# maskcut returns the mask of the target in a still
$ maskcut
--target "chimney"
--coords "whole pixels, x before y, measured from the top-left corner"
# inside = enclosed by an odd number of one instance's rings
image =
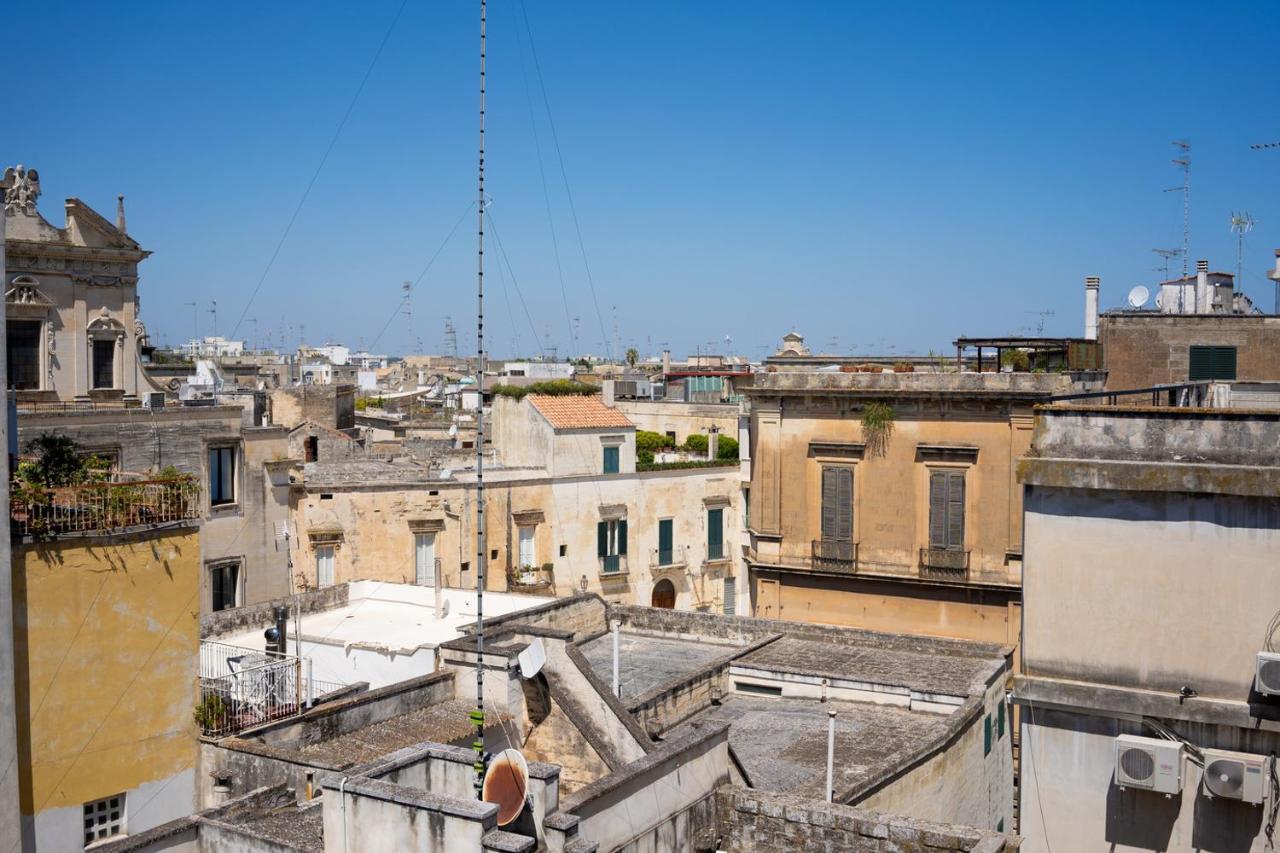
[[[1196,279],[1194,295],[1195,303],[1192,313],[1210,313],[1210,294],[1208,280],[1208,260],[1201,259],[1196,261]]]
[[[713,426],[708,429],[708,460],[717,460],[719,435],[720,431],[718,427]]]
[[[1280,316],[1280,249],[1276,249],[1275,254],[1276,260],[1274,269],[1267,273],[1267,277],[1273,281],[1276,287],[1274,312]]]
[[[662,355],[662,370],[664,377],[664,381],[666,376],[670,371],[671,362],[670,351],[669,349],[664,349]],[[1280,262],[1278,262],[1278,268],[1280,268]]]
[[[118,195],[118,200],[116,222],[116,229],[122,234],[127,233],[124,203],[124,195]]]
[[[1088,340],[1098,340],[1098,325],[1100,282],[1100,277],[1094,276],[1088,276],[1085,282],[1086,291],[1085,308],[1085,326],[1084,337]]]

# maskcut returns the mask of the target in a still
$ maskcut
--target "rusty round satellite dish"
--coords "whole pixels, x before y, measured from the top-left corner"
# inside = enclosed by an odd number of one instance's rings
[[[486,772],[483,784],[483,800],[497,805],[499,809],[497,822],[499,826],[507,826],[519,816],[525,805],[528,786],[528,769],[526,761],[518,750],[508,748],[493,757]]]

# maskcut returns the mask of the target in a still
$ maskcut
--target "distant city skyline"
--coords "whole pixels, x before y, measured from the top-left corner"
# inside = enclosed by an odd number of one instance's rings
[[[856,9],[837,3],[562,7],[489,2],[488,188],[491,198],[486,331],[494,357],[537,356],[548,338],[558,355],[726,351],[760,359],[795,328],[814,350],[876,354],[944,352],[959,335],[1081,334],[1084,276],[1101,275],[1103,309],[1121,306],[1130,287],[1159,280],[1157,249],[1182,245],[1182,209],[1172,139],[1192,140],[1190,269],[1202,257],[1216,270],[1235,271],[1231,213],[1248,210],[1256,223],[1246,242],[1244,291],[1270,312],[1274,293],[1265,277],[1280,241],[1280,150],[1250,151],[1250,144],[1280,140],[1280,123],[1267,114],[1280,91],[1269,44],[1280,10],[1148,4],[1074,15],[1026,6]],[[11,90],[23,96],[2,159],[40,169],[45,218],[62,225],[61,200],[74,194],[110,218],[123,192],[131,235],[155,254],[140,266],[142,315],[156,341],[175,346],[214,333],[210,302],[218,301],[216,334],[261,345],[335,342],[386,354],[444,350],[444,316],[451,316],[463,355],[474,350],[476,9],[471,4],[415,5],[395,1],[360,6],[254,7],[253,17],[164,4],[145,9],[23,3],[11,12],[38,58],[10,68]],[[402,282],[416,280],[434,259],[412,296],[412,324],[402,312]],[[311,180],[367,71],[368,77],[308,194]]]

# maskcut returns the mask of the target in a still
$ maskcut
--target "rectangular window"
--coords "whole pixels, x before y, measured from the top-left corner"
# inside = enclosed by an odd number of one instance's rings
[[[418,585],[431,587],[435,586],[435,533],[417,533],[414,538],[415,554],[415,578]]]
[[[853,511],[853,469],[846,467],[823,467],[822,472],[822,495],[821,536],[823,540],[847,542],[853,539],[852,521]]]
[[[1191,345],[1190,350],[1189,377],[1190,381],[1207,380],[1223,380],[1234,381],[1237,377],[1237,347],[1231,346]]]
[[[518,527],[518,544],[519,564],[521,568],[536,568],[535,537],[536,528],[531,526]]]
[[[626,554],[627,544],[627,520],[610,520],[598,522],[598,555],[600,559],[603,573],[618,573],[624,571],[623,560]]]
[[[991,715],[989,714],[984,717],[984,757],[990,754],[992,746],[992,722]]]
[[[1005,702],[1003,696],[998,706],[997,719],[997,737],[1001,739],[1004,735],[1005,727],[1005,717],[1006,713],[1005,706]]]
[[[965,472],[961,470],[939,471],[930,471],[929,514],[929,548],[934,549],[953,550],[964,551],[965,515]]]
[[[707,556],[709,560],[723,559],[725,555],[724,546],[724,531],[723,508],[708,509],[707,516]]]
[[[121,793],[98,801],[88,802],[83,805],[84,833],[84,847],[112,838],[123,835],[125,831],[125,794]]]
[[[235,502],[235,469],[236,447],[216,447],[209,450],[209,485],[210,503],[214,506]]]
[[[603,473],[608,474],[612,474],[619,473],[619,448],[616,446],[607,446],[603,448]]]
[[[732,577],[726,577],[724,580],[723,609],[723,614],[730,617],[736,613],[736,579]]]
[[[111,389],[115,387],[114,359],[116,347],[115,339],[93,339],[92,344],[92,377],[94,389]]]
[[[322,588],[332,586],[334,581],[335,546],[318,546],[315,552],[316,558],[317,586]]]
[[[672,565],[674,561],[673,544],[673,519],[660,519],[658,525],[658,565],[663,566]]]
[[[235,562],[227,562],[210,566],[209,570],[211,597],[211,610],[215,612],[236,607],[239,603],[239,578],[240,564]]]
[[[36,320],[7,320],[7,348],[9,388],[19,390],[39,390],[41,386],[40,354],[41,332],[42,323]]]

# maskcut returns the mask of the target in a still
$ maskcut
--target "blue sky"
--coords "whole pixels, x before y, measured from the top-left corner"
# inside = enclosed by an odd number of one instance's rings
[[[528,313],[491,243],[487,330],[494,355],[538,354],[547,336],[558,351],[603,352],[606,337],[648,352],[725,346],[757,358],[794,326],[820,351],[944,352],[956,336],[1030,333],[1046,310],[1045,334],[1080,335],[1084,276],[1102,275],[1104,308],[1121,305],[1130,286],[1159,279],[1154,248],[1181,245],[1181,207],[1171,139],[1193,142],[1191,257],[1231,271],[1237,254],[1228,216],[1244,208],[1258,223],[1247,240],[1245,290],[1270,311],[1273,291],[1263,275],[1280,243],[1280,150],[1251,152],[1249,143],[1280,140],[1278,61],[1273,47],[1280,7],[1267,4],[1098,4],[1079,10],[1036,4],[894,4],[737,2],[553,3],[524,0],[596,293],[593,303],[518,0],[489,3],[488,185],[492,214]],[[117,192],[126,194],[130,232],[155,254],[142,267],[142,312],[155,338],[172,343],[190,337],[195,300],[200,330],[229,333],[244,314],[237,336],[278,343],[340,341],[395,352],[441,349],[444,316],[452,316],[463,348],[474,347],[474,216],[466,218],[413,295],[412,329],[397,309],[402,281],[416,279],[475,195],[476,3],[409,1],[248,314],[248,300],[401,2],[356,4],[17,3],[5,17],[22,23],[22,60],[7,63],[9,102],[0,159],[41,170],[44,215],[61,224],[60,199],[75,194],[110,217]]]

